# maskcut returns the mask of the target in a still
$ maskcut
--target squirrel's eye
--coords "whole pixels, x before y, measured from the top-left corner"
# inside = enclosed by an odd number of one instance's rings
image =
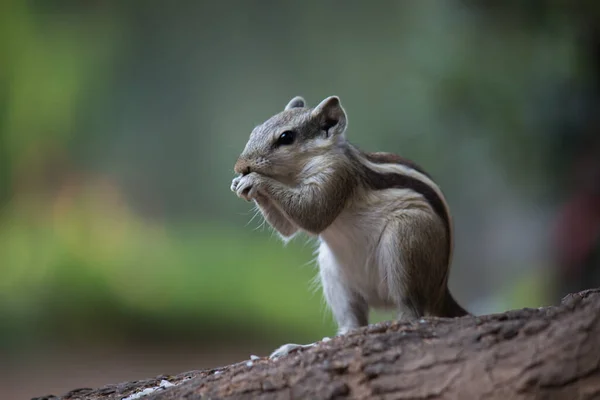
[[[279,145],[289,145],[293,143],[295,138],[295,132],[291,131],[284,131],[279,137],[277,141],[278,146]]]

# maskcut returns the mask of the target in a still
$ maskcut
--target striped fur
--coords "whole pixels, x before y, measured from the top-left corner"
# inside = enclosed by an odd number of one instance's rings
[[[318,259],[320,280],[325,298],[338,324],[339,334],[367,324],[369,308],[395,308],[401,318],[416,318],[424,315],[451,317],[466,315],[466,311],[454,300],[447,287],[453,248],[453,225],[448,205],[441,190],[429,174],[414,162],[391,153],[366,153],[353,146],[345,138],[347,117],[337,97],[333,96],[323,100],[316,108],[310,109],[301,98],[292,99],[283,111],[255,128],[235,167],[240,176],[234,179],[231,189],[239,196],[255,202],[268,222],[286,239],[300,230],[319,237]],[[272,142],[284,129],[297,131],[297,139],[291,146],[273,147]]]
[[[446,292],[443,297],[443,306],[440,316],[453,317],[462,316],[468,314],[456,301],[447,288],[454,246],[453,233],[453,224],[448,204],[440,188],[426,171],[413,161],[394,154],[381,152],[371,153],[362,152],[350,145],[360,156],[356,158],[363,171],[366,183],[374,190],[383,190],[395,188],[404,188],[420,194],[443,222],[445,229],[447,244],[447,256],[444,264],[447,265],[446,272],[440,283],[441,286],[446,287]]]
[[[341,334],[361,324],[357,323],[366,317],[361,311],[369,306],[398,309],[400,318],[414,318],[424,315],[452,317],[468,313],[458,305],[447,288],[452,252],[452,222],[447,203],[441,190],[431,177],[413,162],[389,153],[363,153],[346,141],[346,155],[351,161],[353,174],[360,176],[362,190],[356,191],[348,206],[321,235],[320,257],[321,277],[326,298],[338,320]],[[345,303],[354,305],[350,318],[344,307],[336,304],[341,292],[344,298],[350,298]]]
[[[365,175],[366,180],[374,190],[380,190],[394,187],[399,188],[407,188],[421,194],[444,223],[448,241],[448,266],[451,262],[453,250],[453,226],[448,204],[439,186],[433,181],[432,177],[413,161],[407,159],[391,153],[364,153],[354,148],[355,152],[359,152],[363,159],[359,155],[358,160]]]

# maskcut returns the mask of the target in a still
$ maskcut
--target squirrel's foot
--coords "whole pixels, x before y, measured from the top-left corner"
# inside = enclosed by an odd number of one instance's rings
[[[312,347],[316,345],[316,343],[306,344],[307,345],[294,344],[290,343],[281,346],[270,354],[269,359],[276,359],[282,356],[290,354],[297,351]]]
[[[281,346],[270,354],[269,359],[276,359],[283,356],[296,352],[316,346],[320,342],[316,342],[308,344],[303,345],[290,343]],[[330,338],[326,337],[322,339],[322,342],[326,342],[330,340]]]

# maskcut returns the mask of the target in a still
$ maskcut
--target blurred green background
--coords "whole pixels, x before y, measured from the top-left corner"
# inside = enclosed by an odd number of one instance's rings
[[[349,115],[348,139],[367,151],[392,151],[417,161],[435,177],[447,196],[455,223],[455,250],[450,285],[460,303],[477,314],[557,303],[566,292],[598,285],[600,153],[598,143],[600,76],[599,6],[589,1],[307,1],[44,1],[2,0],[0,8],[0,398],[10,400],[195,369],[209,368],[266,354],[284,342],[310,342],[335,333],[319,289],[314,291],[314,243],[302,238],[284,246],[243,201],[229,191],[234,164],[253,127],[280,110],[295,95],[303,95],[312,107],[328,95],[339,95]],[[374,320],[389,318],[390,314],[375,314]]]

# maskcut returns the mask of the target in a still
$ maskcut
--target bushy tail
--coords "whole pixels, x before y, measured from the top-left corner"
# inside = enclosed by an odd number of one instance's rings
[[[460,305],[458,303],[454,298],[448,288],[446,288],[446,294],[444,303],[442,309],[442,316],[447,318],[460,317],[471,314]]]

